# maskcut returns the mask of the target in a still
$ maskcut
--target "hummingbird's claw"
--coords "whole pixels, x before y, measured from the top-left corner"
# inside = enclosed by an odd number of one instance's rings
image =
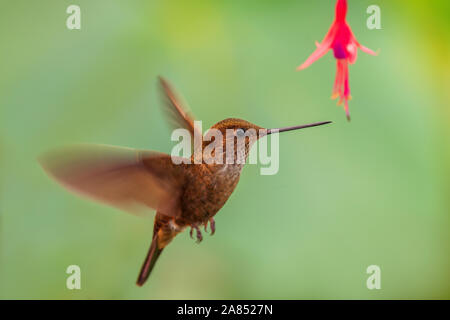
[[[197,227],[195,227],[196,231],[196,233],[197,241],[195,242],[200,243],[202,241],[203,237],[199,228]]]
[[[199,225],[191,225],[191,228],[189,233],[191,238],[194,239],[193,234],[194,229],[196,232],[196,242],[199,243],[203,240],[203,237],[200,229]],[[210,228],[211,232],[210,235],[213,235],[215,232],[215,222],[213,218],[210,218],[207,222],[203,223],[204,229],[206,233],[207,231],[208,221],[210,224]]]
[[[200,228],[196,225],[192,226],[191,224],[191,228],[189,233],[191,238],[194,239],[193,236],[193,231],[196,230],[196,242],[199,243],[203,240],[203,237]]]
[[[211,231],[210,235],[212,236],[215,232],[215,222],[213,218],[212,217],[209,221],[210,223],[210,227]]]

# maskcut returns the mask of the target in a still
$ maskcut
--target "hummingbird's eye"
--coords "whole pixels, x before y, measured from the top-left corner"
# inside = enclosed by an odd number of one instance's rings
[[[240,128],[236,130],[236,135],[239,137],[243,137],[245,135],[245,131],[242,129]]]

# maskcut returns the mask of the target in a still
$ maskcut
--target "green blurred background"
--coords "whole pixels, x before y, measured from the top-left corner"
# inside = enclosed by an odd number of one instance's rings
[[[32,1],[2,1],[0,16],[0,240],[0,298],[89,299],[243,298],[332,299],[450,298],[450,199],[450,138],[449,79],[450,7],[448,1],[349,1],[348,20],[361,44],[382,51],[376,58],[360,52],[358,62],[350,68],[352,123],[346,123],[344,112],[330,98],[336,65],[331,53],[301,73],[294,70],[315,49],[314,40],[322,40],[334,16],[334,1],[120,1],[116,0]],[[217,232],[197,246],[186,232],[176,238],[161,257],[147,285],[140,289],[134,284],[151,239],[153,220],[136,217],[74,196],[48,178],[35,160],[38,155],[52,148],[78,142],[101,143],[171,152],[170,131],[158,105],[156,78],[160,73],[172,81],[207,127],[226,117],[240,117],[269,128],[333,119],[331,126],[280,135],[280,171],[275,176],[261,176],[257,165],[246,166],[235,193],[216,217]],[[73,263],[82,267],[82,290],[66,290],[66,268]],[[81,30],[66,29],[66,8],[71,4],[81,5]],[[381,266],[381,290],[366,289],[366,267],[372,264]],[[373,3],[381,7],[382,30],[368,30],[366,8]]]

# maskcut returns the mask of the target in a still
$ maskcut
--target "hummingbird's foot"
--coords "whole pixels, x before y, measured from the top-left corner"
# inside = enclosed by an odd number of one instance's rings
[[[215,232],[215,222],[213,218],[211,218],[209,219],[211,232],[210,235],[212,236]]]
[[[198,226],[191,226],[190,233],[189,233],[191,238],[194,239],[193,236],[193,231],[196,230],[196,235],[197,241],[195,242],[200,243],[203,239],[203,237],[201,232]]]

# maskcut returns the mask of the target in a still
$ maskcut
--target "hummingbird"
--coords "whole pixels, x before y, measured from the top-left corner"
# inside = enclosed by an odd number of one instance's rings
[[[129,212],[138,214],[150,210],[156,211],[151,244],[138,276],[136,284],[140,287],[145,283],[154,267],[157,260],[164,249],[178,234],[189,228],[192,239],[194,231],[197,242],[201,242],[203,238],[200,227],[204,227],[205,233],[209,224],[211,236],[216,231],[214,217],[227,201],[237,186],[243,168],[253,142],[265,136],[274,133],[289,131],[318,126],[331,123],[330,121],[273,129],[266,129],[244,120],[235,118],[229,118],[218,122],[210,128],[222,132],[222,141],[215,141],[223,146],[221,154],[211,153],[215,158],[225,160],[215,162],[205,157],[197,164],[193,163],[194,153],[189,159],[178,157],[175,162],[173,155],[152,151],[102,145],[81,145],[63,148],[45,154],[38,160],[46,172],[60,184],[75,193]],[[170,83],[160,76],[159,82],[164,100],[163,106],[175,128],[183,128],[189,131],[191,136],[202,135],[194,124],[194,118],[181,101]],[[245,143],[243,148],[234,148],[235,138],[241,136],[247,132],[251,133],[244,138]],[[236,161],[230,164],[225,158],[231,155],[232,159],[243,158],[243,162]],[[210,141],[202,141],[202,147],[206,147]]]

